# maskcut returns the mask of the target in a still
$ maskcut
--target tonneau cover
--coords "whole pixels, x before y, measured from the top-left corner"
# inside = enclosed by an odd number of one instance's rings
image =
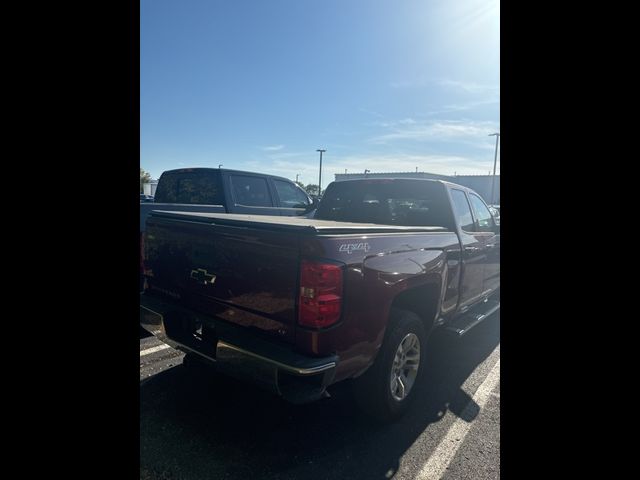
[[[446,228],[438,226],[408,226],[342,222],[300,217],[251,215],[247,214],[222,214],[216,213],[182,212],[154,210],[150,216],[154,218],[164,218],[216,225],[221,225],[254,228],[280,229],[294,231],[298,233],[321,234],[377,233],[432,232],[447,232]]]

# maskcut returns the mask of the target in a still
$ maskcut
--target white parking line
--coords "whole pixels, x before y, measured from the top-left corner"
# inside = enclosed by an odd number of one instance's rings
[[[474,400],[468,403],[458,419],[457,418],[445,436],[416,477],[416,480],[432,480],[440,479],[447,468],[471,427],[472,423],[462,420],[462,418],[468,418],[473,412],[474,407],[473,404],[474,401],[481,410],[485,405],[491,395],[492,391],[498,383],[500,379],[500,360],[498,360],[488,375],[476,391],[472,398]]]
[[[170,346],[165,344],[163,344],[158,346],[150,348],[140,351],[140,357],[163,350],[171,347]]]

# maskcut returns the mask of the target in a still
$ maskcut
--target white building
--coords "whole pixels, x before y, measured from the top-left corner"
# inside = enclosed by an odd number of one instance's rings
[[[158,182],[157,180],[152,180],[151,182],[143,184],[143,192],[146,196],[147,195],[155,196],[155,194]]]

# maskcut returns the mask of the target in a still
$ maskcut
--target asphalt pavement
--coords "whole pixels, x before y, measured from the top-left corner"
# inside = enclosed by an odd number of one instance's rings
[[[222,376],[207,368],[187,369],[182,365],[182,354],[141,331],[140,348],[140,479],[391,479],[496,479],[500,477],[500,315],[498,311],[459,340],[435,333],[427,345],[427,374],[410,411],[395,424],[381,425],[362,414],[354,403],[348,382],[329,389],[332,397],[309,405],[293,406],[250,385]]]

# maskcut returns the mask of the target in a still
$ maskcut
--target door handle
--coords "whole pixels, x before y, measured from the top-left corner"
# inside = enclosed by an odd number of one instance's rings
[[[472,247],[465,247],[465,252],[470,253],[474,253],[480,250],[480,248],[479,247],[475,247],[471,246]]]
[[[486,247],[488,249],[492,249],[496,247],[498,245],[494,244],[487,244]]]

